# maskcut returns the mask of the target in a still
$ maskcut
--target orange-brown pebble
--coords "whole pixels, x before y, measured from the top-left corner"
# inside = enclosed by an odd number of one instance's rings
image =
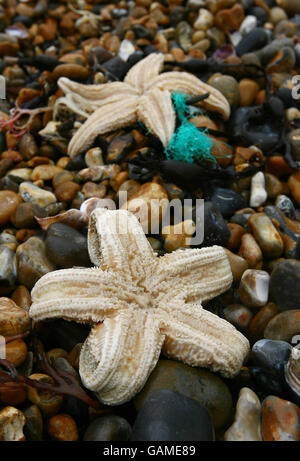
[[[51,437],[58,441],[78,441],[78,431],[76,423],[72,417],[66,414],[59,414],[50,418],[48,425],[48,432]]]
[[[24,309],[28,310],[31,304],[31,296],[29,290],[23,285],[19,285],[14,291],[11,296],[11,298],[17,305],[18,306]]]
[[[0,402],[5,404],[8,405],[17,405],[22,403],[25,401],[27,394],[26,388],[22,383],[6,382],[8,383],[4,383],[0,384]]]
[[[39,26],[39,32],[46,41],[50,41],[55,39],[57,32],[57,23],[55,19],[51,18],[47,18],[44,23]]]
[[[231,250],[233,250],[237,249],[240,245],[242,236],[246,233],[246,231],[243,227],[238,224],[234,223],[228,223],[227,225],[230,231],[230,237],[226,244],[226,247]]]
[[[262,436],[264,441],[300,441],[300,409],[296,404],[272,395],[270,395],[262,402]]]
[[[52,74],[55,80],[61,77],[65,77],[76,80],[86,80],[89,75],[89,71],[87,67],[84,67],[80,65],[74,64],[59,64],[54,70]]]
[[[0,158],[3,159],[8,159],[15,163],[19,162],[23,160],[22,156],[18,151],[12,150],[8,150],[3,152],[2,151]]]
[[[271,156],[266,165],[265,171],[266,173],[270,173],[277,177],[283,175],[291,173],[295,172],[293,171],[295,170],[291,169],[285,159],[281,156]]]
[[[291,175],[288,180],[288,184],[292,195],[297,204],[300,205],[300,171],[297,171],[297,172]]]
[[[255,162],[262,163],[263,159],[263,155],[261,151],[259,149],[249,148],[239,146],[235,148],[233,163],[235,165],[241,165],[250,162]]]
[[[241,238],[241,245],[238,254],[245,259],[248,263],[250,268],[260,269],[263,256],[261,249],[257,243],[254,237],[249,233],[245,233]]]
[[[245,78],[246,79],[241,79],[239,83],[240,97],[240,106],[249,106],[253,104],[254,103],[259,90],[259,87],[257,83],[253,80]]]
[[[6,190],[2,190],[4,191],[0,191],[0,226],[8,223],[11,217],[14,213],[17,207],[22,200],[20,196],[14,192],[12,191]]]
[[[31,326],[31,321],[26,310],[19,306],[11,299],[4,297],[0,297],[0,335],[6,337],[18,335],[30,330]]]
[[[240,26],[245,17],[244,8],[239,4],[235,4],[231,9],[227,9],[221,10],[216,14],[215,19],[215,24],[224,31],[228,32],[234,30],[239,29]]]
[[[7,344],[6,345],[6,359],[12,363],[17,367],[21,365],[25,360],[27,356],[27,346],[25,342],[21,339],[17,339]]]
[[[276,304],[272,302],[270,302],[267,304],[258,311],[252,320],[249,326],[248,331],[248,336],[250,340],[254,343],[263,337],[264,331],[266,327],[269,322],[278,312],[278,308]]]
[[[72,181],[67,181],[59,184],[55,189],[55,194],[57,198],[60,202],[68,202],[72,201],[76,194],[80,189],[80,185],[77,184]]]

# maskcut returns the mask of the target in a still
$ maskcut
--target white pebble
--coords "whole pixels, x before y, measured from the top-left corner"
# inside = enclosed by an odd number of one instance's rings
[[[125,39],[121,42],[118,54],[121,59],[126,62],[130,56],[132,54],[135,52],[135,48],[133,44],[129,40]]]
[[[249,34],[256,26],[257,28],[257,18],[253,15],[248,15],[244,20],[241,25],[239,31],[242,35],[244,35]]]
[[[243,37],[242,38],[242,34],[238,31],[234,31],[234,32],[230,34],[230,39],[233,46],[236,47],[239,43]]]
[[[194,28],[198,30],[206,30],[211,27],[213,26],[214,20],[214,16],[207,10],[202,8],[199,10],[199,14],[194,24]]]
[[[252,177],[251,184],[251,186],[250,207],[258,207],[265,203],[267,199],[267,192],[265,188],[265,178],[263,173],[262,172],[258,172]]]

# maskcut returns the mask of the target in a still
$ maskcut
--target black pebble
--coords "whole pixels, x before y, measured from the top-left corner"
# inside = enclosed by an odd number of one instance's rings
[[[234,214],[234,212],[240,209],[245,208],[249,205],[248,204],[244,197],[239,194],[231,189],[224,188],[220,187],[212,188],[205,193],[204,199],[212,202],[217,205],[221,213],[224,218],[228,218]]]
[[[204,204],[204,239],[201,246],[208,246],[219,245],[224,246],[228,240],[230,236],[230,232],[226,223],[217,205],[209,201],[205,201]],[[193,219],[198,227],[199,226],[203,225],[203,223],[197,216],[197,208],[193,215]],[[199,215],[201,216],[201,212]]]
[[[264,369],[276,371],[281,375],[284,367],[290,355],[292,348],[290,344],[284,341],[275,340],[261,339],[254,344],[252,350],[252,356],[254,361],[256,365]]]
[[[242,56],[247,53],[257,50],[263,47],[268,43],[269,35],[265,29],[261,28],[254,28],[249,34],[245,35],[239,43],[236,48],[236,52],[238,56]]]
[[[294,309],[299,309],[300,291],[300,261],[294,259],[290,259],[279,262],[273,269],[270,280],[270,299],[274,301],[277,304],[280,311],[284,311]]]
[[[214,441],[214,430],[211,418],[208,411],[205,407],[195,400],[184,396],[176,392],[166,389],[160,389],[150,394],[139,412],[133,427],[131,441]]]
[[[130,67],[130,65],[119,57],[120,56],[116,56],[111,59],[110,59],[103,64],[104,69],[105,69],[115,77],[120,80],[124,78]]]
[[[47,235],[45,240],[46,252],[48,258],[59,268],[69,268],[75,266],[83,266],[90,267],[91,263],[89,258],[87,244],[87,238],[75,229],[62,223],[52,223],[47,230]]]
[[[132,429],[130,425],[124,418],[114,415],[107,415],[96,419],[88,426],[83,437],[83,441],[128,441],[130,437]]]

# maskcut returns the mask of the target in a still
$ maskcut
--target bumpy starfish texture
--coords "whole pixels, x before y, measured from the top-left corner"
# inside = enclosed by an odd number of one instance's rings
[[[79,114],[88,117],[86,121],[73,136],[67,151],[72,158],[89,147],[97,136],[129,125],[140,121],[146,126],[148,130],[159,138],[164,146],[168,144],[175,130],[175,115],[172,104],[171,92],[178,91],[191,95],[200,95],[209,93],[209,97],[200,103],[206,109],[218,112],[226,119],[230,116],[230,106],[226,98],[216,89],[206,84],[191,74],[184,72],[167,72],[159,75],[163,67],[164,55],[160,53],[153,53],[139,62],[130,69],[123,82],[115,82],[98,85],[86,85],[75,82],[62,76],[57,83],[66,95],[60,101]]]
[[[179,250],[158,258],[153,251],[136,217],[126,210],[108,210],[96,208],[90,218],[88,241],[90,257],[96,267],[61,270],[48,273],[38,281],[32,291],[32,304],[29,315],[36,321],[57,317],[95,324],[82,348],[80,358],[80,374],[84,385],[89,389],[96,392],[99,399],[106,404],[112,405],[121,404],[129,400],[141,390],[157,362],[161,351],[168,357],[178,359],[192,366],[206,367],[227,377],[233,376],[238,373],[249,350],[249,341],[229,323],[201,307],[201,303],[215,297],[229,288],[232,282],[232,275],[229,262],[224,249],[218,246],[200,249]]]

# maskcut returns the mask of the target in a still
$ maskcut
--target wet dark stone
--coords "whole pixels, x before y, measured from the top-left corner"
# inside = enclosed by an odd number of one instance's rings
[[[89,420],[88,405],[81,400],[73,396],[69,395],[65,395],[64,398],[63,406],[60,411],[61,413],[65,413],[69,415],[76,421],[79,432],[82,434],[86,428]]]
[[[0,179],[0,190],[9,190],[18,193],[19,187],[19,185],[14,181],[7,176],[4,177]]]
[[[217,205],[209,201],[205,201],[204,204],[204,239],[201,246],[208,246],[219,245],[224,246],[228,240],[230,236],[230,232],[224,219]],[[196,225],[200,227],[203,223],[198,221],[197,210],[193,214],[193,219]]]
[[[252,357],[256,365],[261,368],[275,371],[280,374],[282,374],[284,366],[288,359],[290,355],[292,348],[290,344],[284,341],[261,339],[254,344],[252,350]]]
[[[278,91],[277,94],[283,102],[285,106],[285,108],[289,108],[294,107],[298,109],[300,109],[300,101],[297,99],[293,98],[292,91],[290,88],[285,87],[281,87]]]
[[[283,382],[279,381],[277,373],[270,370],[266,370],[260,367],[250,367],[250,373],[259,388],[265,392],[269,395],[271,394],[276,395],[281,395],[283,391],[284,387],[283,386]]]
[[[214,430],[211,418],[206,408],[193,399],[184,396],[176,392],[166,389],[162,389],[152,393],[144,403],[138,415],[134,425],[132,434],[131,441],[214,441]]]
[[[107,61],[103,64],[103,68],[119,80],[123,80],[130,67],[129,63],[122,60],[119,56],[116,56],[111,59]]]
[[[134,66],[135,64],[145,57],[143,52],[139,50],[131,54],[128,59],[127,62],[128,63],[130,67]]]
[[[101,64],[106,61],[107,61],[113,57],[112,54],[103,47],[99,46],[93,48],[93,53],[96,57],[99,64]],[[89,55],[89,59],[91,66],[93,62],[93,55]]]
[[[270,280],[270,298],[277,304],[280,311],[283,311],[300,308],[300,261],[293,259],[290,259],[279,262],[273,269]]]
[[[285,215],[287,217],[293,220],[297,219],[296,218],[296,211],[293,203],[291,199],[284,195],[280,195],[276,200],[276,207],[280,209]]]
[[[49,226],[45,242],[46,253],[49,260],[59,268],[69,268],[75,266],[84,266],[89,267],[91,264],[88,253],[87,242],[87,238],[80,233],[80,232],[69,226],[61,223],[55,223]]]
[[[79,170],[86,168],[86,164],[84,159],[84,155],[82,154],[78,154],[70,160],[65,169],[70,171]]]
[[[141,25],[139,24],[135,24],[131,27],[134,32],[136,36],[136,38],[141,39],[150,39],[150,41],[152,37],[152,33],[147,29]]]
[[[87,428],[83,437],[83,441],[128,441],[130,437],[132,430],[130,425],[124,418],[114,415],[107,415],[96,419]]]
[[[220,211],[224,218],[227,218],[233,215],[235,211],[244,208],[248,206],[248,204],[244,197],[239,194],[231,189],[228,189],[220,187],[215,187],[205,192],[204,199],[212,202],[217,205]]]
[[[268,22],[268,18],[269,18],[268,14],[263,8],[259,7],[253,7],[248,13],[256,17],[258,21],[258,25],[261,26],[266,22]]]
[[[21,15],[17,15],[12,19],[12,23],[22,23],[27,27],[31,27],[34,21],[34,19],[28,16]]]
[[[284,214],[279,208],[275,206],[271,205],[264,207],[264,212],[268,215],[271,220],[274,219],[279,223],[279,230],[287,236],[288,236],[290,240],[294,242],[294,246],[290,250],[285,252],[285,256],[288,258],[299,259],[300,257],[300,234],[293,231],[289,228],[284,219]]]
[[[4,291],[1,290],[8,290],[14,287],[17,276],[17,271],[16,256],[14,252],[7,247],[0,245],[0,293]]]
[[[60,348],[64,349],[69,353],[77,343],[83,343],[86,339],[90,331],[90,327],[88,325],[80,324],[74,322],[70,322],[62,319],[57,319],[47,322],[43,322],[43,324],[39,324],[39,336],[45,348],[45,350],[49,350],[55,348]]]
[[[232,223],[235,223],[240,225],[246,229],[248,231],[249,231],[248,222],[248,220],[251,215],[246,213],[239,213],[232,216],[229,221]]]
[[[261,28],[254,28],[249,34],[245,35],[239,43],[236,48],[236,52],[238,56],[241,56],[245,54],[256,50],[263,47],[268,43],[269,35],[265,29]]]

